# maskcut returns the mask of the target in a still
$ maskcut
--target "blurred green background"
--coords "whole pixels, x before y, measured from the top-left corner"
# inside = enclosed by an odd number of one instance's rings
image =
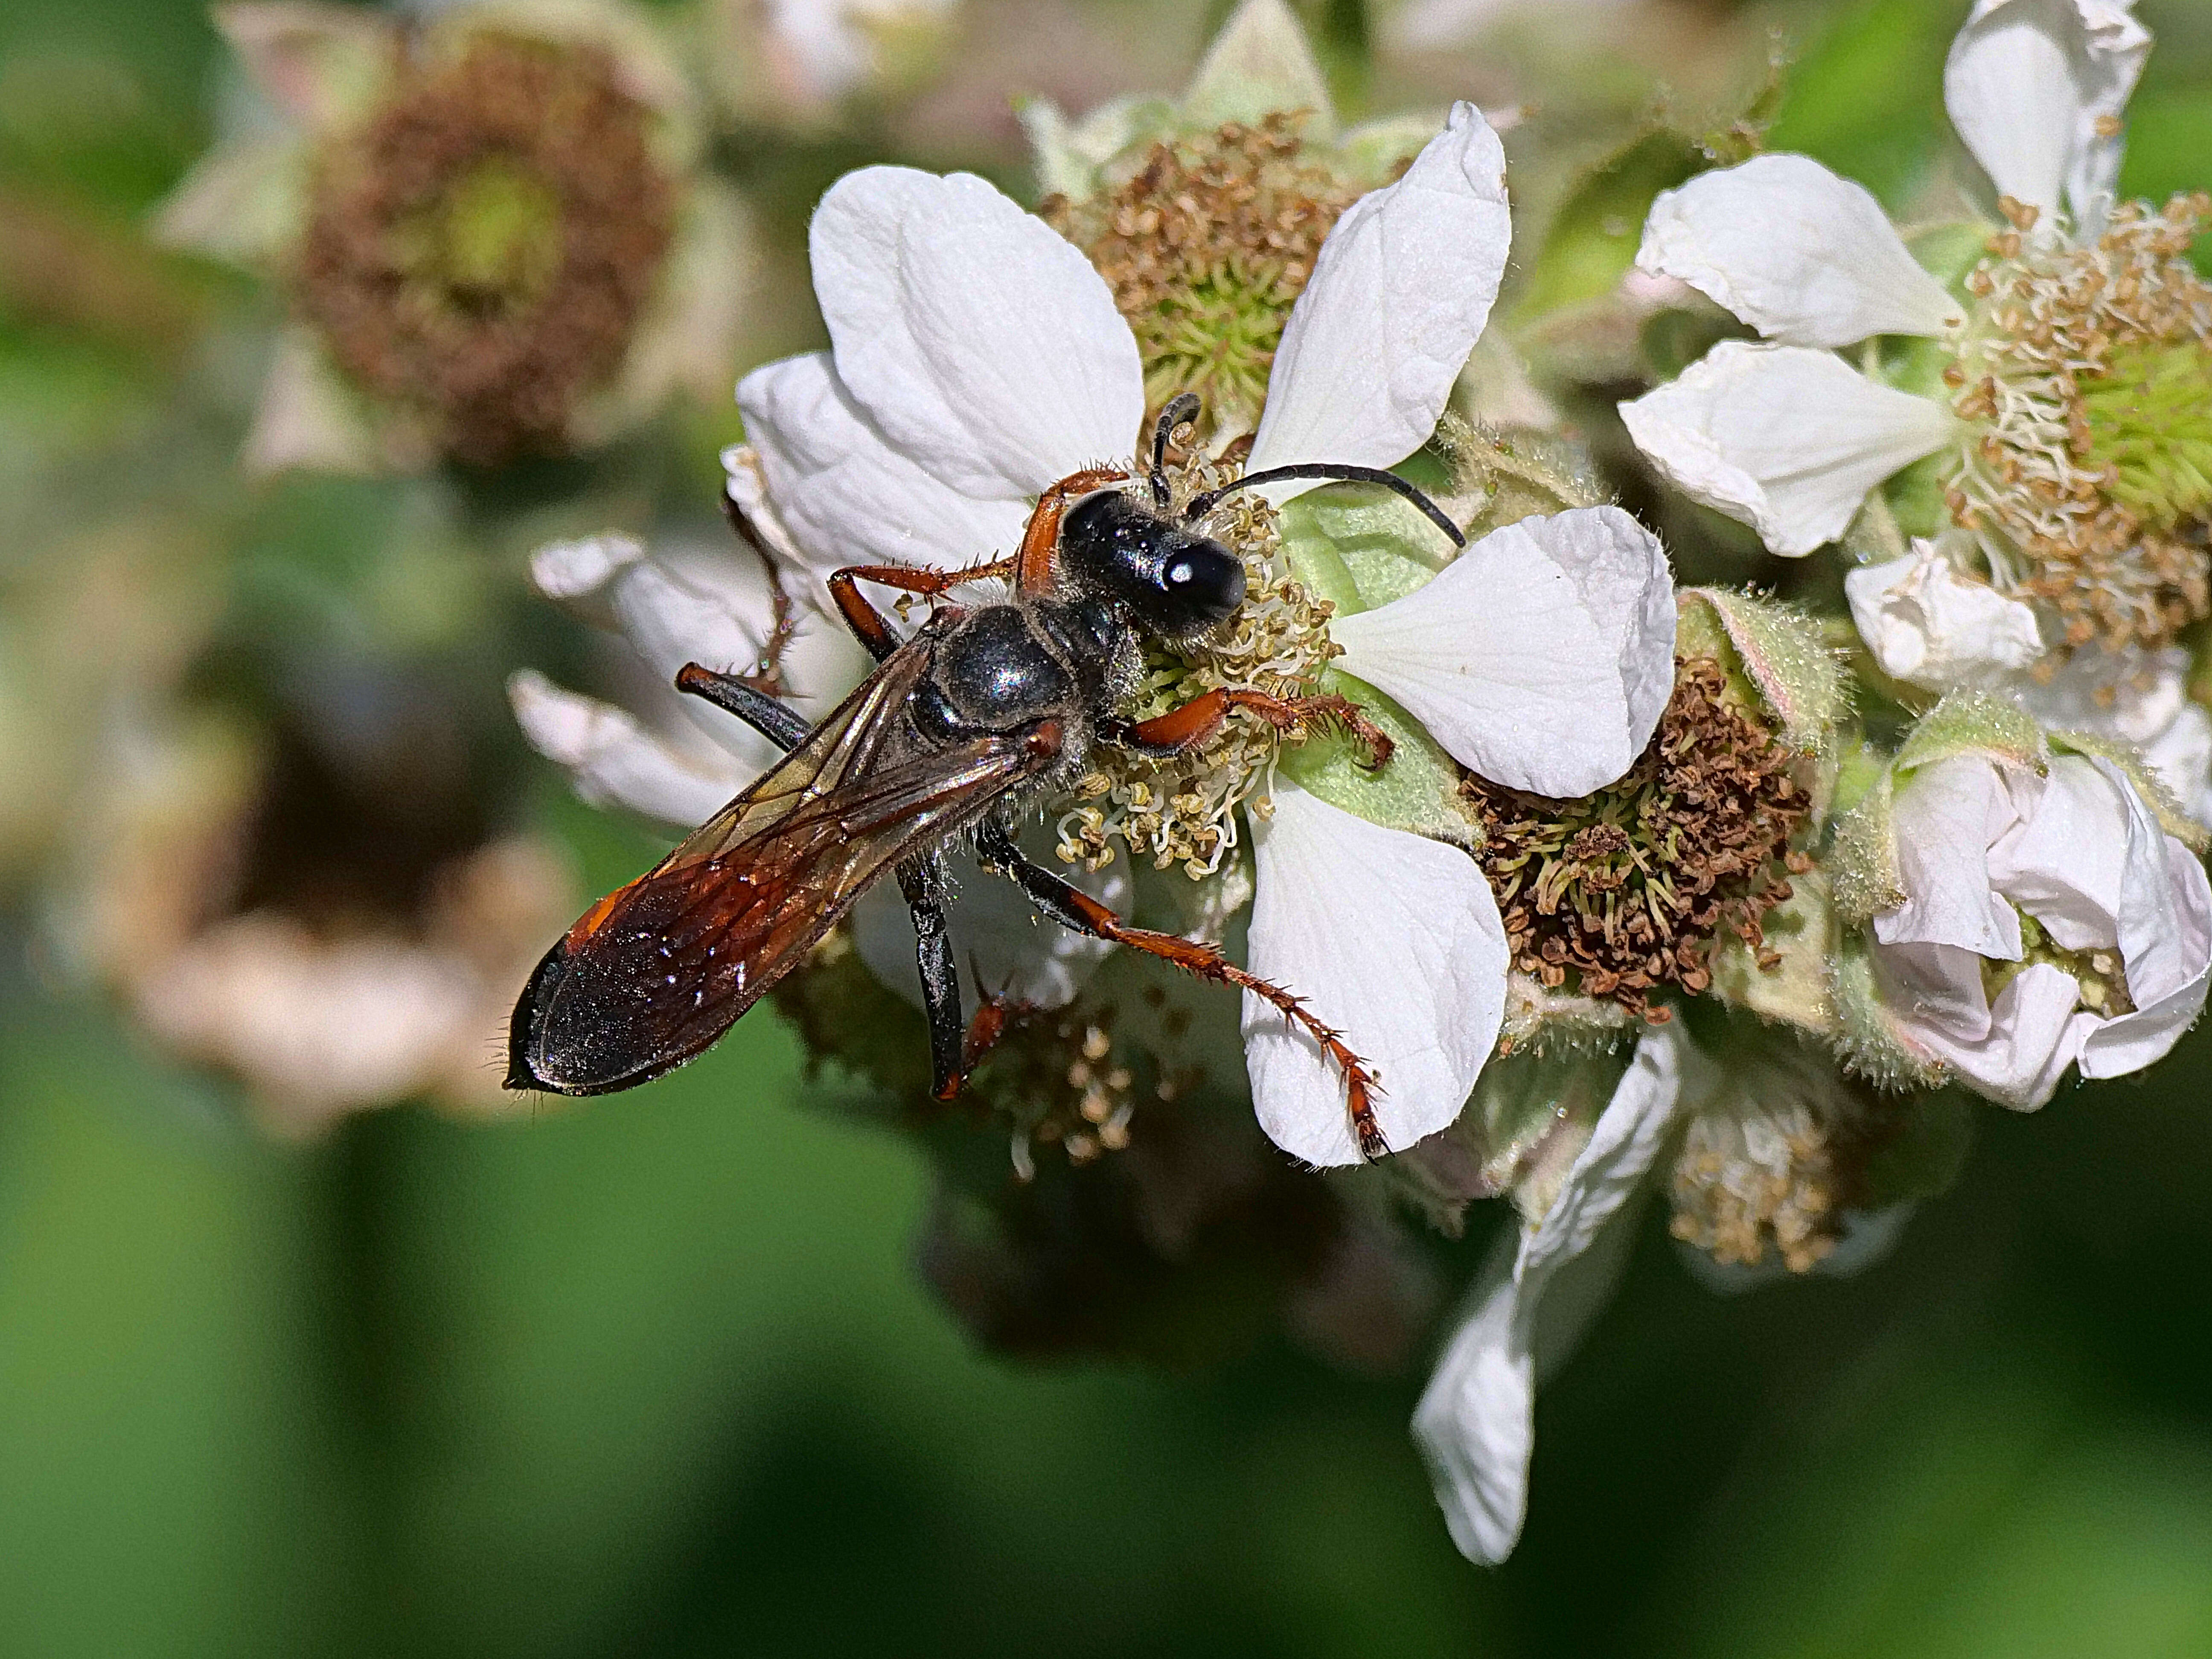
[[[350,1118],[306,1145],[257,1131],[228,1083],[164,1060],[53,960],[43,885],[82,823],[63,813],[17,850],[0,909],[0,1654],[25,1655],[1273,1654],[2117,1656],[2212,1655],[2212,1044],[2202,1032],[2147,1085],[2070,1093],[2029,1119],[1987,1109],[1966,1173],[1870,1273],[1716,1297],[1692,1283],[1653,1219],[1617,1304],[1541,1401],[1529,1531],[1506,1568],[1479,1571],[1453,1553],[1404,1426],[1421,1377],[1350,1378],[1278,1345],[1183,1375],[1104,1365],[1031,1368],[976,1353],[911,1270],[928,1180],[911,1146],[807,1107],[797,1043],[764,1010],[701,1063],[635,1096],[487,1126],[410,1107]],[[366,486],[295,482],[247,491],[228,481],[238,405],[203,345],[257,301],[142,246],[142,217],[204,145],[222,89],[218,43],[191,0],[9,0],[0,29],[0,674],[31,685],[1,732],[17,817],[70,772],[21,762],[67,722],[77,673],[89,698],[136,659],[54,653],[53,600],[88,582],[70,535],[139,512],[176,559],[210,543],[222,679],[328,641],[301,620],[362,534]],[[1683,31],[1781,28],[1797,55],[1773,143],[1810,150],[1899,199],[1941,144],[1941,57],[1962,6],[1918,0],[1658,8]],[[421,590],[362,653],[437,643],[465,696],[494,699],[501,672],[576,650],[521,594],[514,561],[426,554]],[[2136,110],[2128,189],[2150,195],[2212,182],[2212,4],[2142,0],[2160,45]],[[611,888],[652,854],[646,834],[587,811],[502,736],[507,810],[573,854],[582,888]],[[895,137],[860,133],[730,152],[791,252],[809,192]],[[1572,103],[1575,65],[1544,59],[1544,5],[1501,22],[1487,55],[1417,65],[1408,83],[1528,86]],[[708,430],[644,483],[706,503],[715,486]],[[441,595],[489,588],[482,639],[439,641]],[[53,292],[53,238],[108,288]],[[1358,7],[1310,8],[1328,40],[1359,44]],[[558,469],[504,487],[562,500],[582,488]],[[1172,84],[1182,70],[1166,58],[1133,69],[1138,84]],[[996,137],[975,157],[1018,169]]]

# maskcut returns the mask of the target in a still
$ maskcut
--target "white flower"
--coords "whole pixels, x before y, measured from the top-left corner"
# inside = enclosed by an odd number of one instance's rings
[[[1952,442],[1959,422],[1942,393],[1925,398],[1881,385],[1832,354],[1879,335],[1951,338],[1966,320],[1962,307],[1917,263],[1870,193],[1803,155],[1772,155],[1699,176],[1655,201],[1638,260],[1642,270],[1685,281],[1754,326],[1767,343],[1725,343],[1680,378],[1621,407],[1632,436],[1656,468],[1692,498],[1753,525],[1774,552],[1799,557],[1841,536],[1875,485]],[[2062,204],[2070,206],[2073,236],[2091,242],[2104,230],[2119,155],[2118,117],[2150,42],[2122,0],[1979,0],[1953,47],[1945,87],[1954,123],[2002,196],[2038,212],[2045,236],[2055,232]]]
[[[1674,1024],[1648,1030],[1630,1066],[1540,1221],[1522,1224],[1504,1238],[1468,1303],[1469,1313],[1449,1341],[1415,1411],[1413,1426],[1455,1544],[1473,1561],[1495,1564],[1510,1555],[1522,1527],[1534,1431],[1534,1393],[1538,1376],[1564,1358],[1610,1293],[1633,1242],[1637,1198],[1673,1127],[1690,1054]]]
[[[817,210],[811,239],[817,294],[834,346],[756,370],[738,391],[768,498],[812,576],[871,559],[960,568],[1011,549],[1038,493],[1063,476],[1135,449],[1146,404],[1139,350],[1104,283],[1075,248],[981,179],[875,167],[842,179]],[[1671,678],[1674,609],[1665,560],[1654,538],[1609,508],[1528,522],[1479,545],[1428,587],[1334,625],[1345,668],[1401,698],[1454,756],[1505,783],[1577,794],[1617,777],[1650,736]],[[1273,821],[1261,821],[1250,967],[1302,995],[1380,1074],[1379,1123],[1392,1146],[1407,1146],[1456,1116],[1494,1041],[1503,1008],[1506,945],[1486,881],[1465,853],[1281,787]],[[1427,441],[1494,300],[1510,235],[1500,145],[1477,111],[1463,103],[1398,181],[1355,203],[1332,230],[1283,335],[1250,459],[1252,470],[1319,460],[1391,465]],[[1310,1040],[1248,1001],[1245,1024],[1257,1112],[1279,1146],[1316,1165],[1357,1161],[1340,1077]],[[1310,486],[1270,487],[1279,502]]]
[[[2041,771],[2030,761],[1969,750],[1910,770],[1899,782],[1889,812],[1899,902],[1873,918],[1875,973],[1895,1039],[1922,1062],[1954,1073],[1982,1094],[2021,1110],[2047,1103],[2069,1064],[2087,1079],[2125,1075],[2161,1059],[2201,1012],[2212,966],[2212,886],[2191,850],[2165,832],[2121,769],[2105,758],[2060,753]],[[1992,964],[2019,964],[1993,1000],[1987,988]]]

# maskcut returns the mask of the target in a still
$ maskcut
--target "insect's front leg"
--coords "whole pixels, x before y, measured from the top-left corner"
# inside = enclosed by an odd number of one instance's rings
[[[986,867],[1017,883],[1041,913],[1073,931],[1139,950],[1203,980],[1231,985],[1260,996],[1310,1036],[1346,1079],[1346,1108],[1362,1157],[1374,1160],[1390,1151],[1375,1115],[1374,1099],[1382,1093],[1376,1079],[1337,1031],[1322,1021],[1297,995],[1232,963],[1216,946],[1130,925],[1102,902],[1026,857],[1002,825],[987,821],[975,831],[975,844]]]
[[[1152,719],[1139,722],[1112,720],[1102,723],[1101,733],[1109,742],[1148,756],[1167,759],[1202,745],[1218,732],[1233,708],[1248,709],[1285,733],[1297,732],[1316,720],[1339,723],[1369,750],[1368,770],[1380,769],[1395,749],[1392,739],[1351,701],[1335,695],[1285,699],[1253,690],[1217,689]]]
[[[860,591],[858,583],[864,580],[933,599],[959,586],[982,580],[1006,579],[1014,574],[1017,562],[1008,557],[951,571],[899,565],[875,565],[842,568],[831,574],[826,586],[849,629],[877,661],[886,659],[902,642],[890,623]]]
[[[1051,589],[1053,556],[1057,548],[1061,521],[1069,502],[1106,485],[1127,479],[1130,474],[1115,468],[1093,468],[1062,478],[1046,489],[1029,519],[1020,546],[1013,557],[1018,592],[1029,595],[1042,595]]]

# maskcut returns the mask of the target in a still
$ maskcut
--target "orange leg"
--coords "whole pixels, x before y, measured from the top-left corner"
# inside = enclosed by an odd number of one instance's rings
[[[1338,1031],[1323,1023],[1297,995],[1236,965],[1212,945],[1128,925],[1102,902],[1024,856],[1003,827],[988,820],[975,831],[977,850],[987,866],[1016,882],[1042,913],[1071,929],[1143,951],[1206,981],[1230,985],[1260,996],[1309,1033],[1346,1079],[1346,1109],[1362,1156],[1371,1160],[1390,1152],[1375,1116],[1374,1102],[1382,1091],[1376,1079]]]
[[[830,574],[827,587],[848,627],[878,661],[888,656],[900,642],[887,619],[860,592],[857,584],[862,580],[933,599],[964,583],[989,579],[1005,579],[1014,573],[1015,562],[1008,557],[951,571],[898,565],[878,565],[844,568]]]
[[[1370,750],[1367,769],[1379,769],[1394,752],[1394,742],[1350,701],[1336,695],[1285,700],[1252,690],[1222,689],[1210,691],[1163,714],[1141,722],[1109,724],[1104,732],[1109,740],[1148,755],[1166,758],[1205,744],[1218,732],[1232,708],[1245,708],[1285,732],[1296,732],[1315,720],[1335,720]]]
[[[1086,470],[1058,481],[1043,493],[1030,519],[1015,558],[1017,590],[1025,595],[1041,594],[1049,590],[1061,519],[1070,502],[1108,484],[1126,480],[1131,475],[1121,470],[1103,467]]]
[[[942,1102],[956,1098],[969,1077],[1012,1025],[1036,1011],[1032,1004],[987,994],[966,1030],[958,1070],[938,1086],[934,1097]]]

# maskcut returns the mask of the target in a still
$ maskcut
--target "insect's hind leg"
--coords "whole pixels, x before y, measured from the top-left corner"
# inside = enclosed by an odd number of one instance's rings
[[[897,866],[897,879],[913,918],[916,935],[917,963],[929,1031],[934,1097],[947,1101],[957,1093],[969,1069],[961,995],[951,945],[942,868],[931,858],[913,858]]]
[[[1174,935],[1130,926],[1100,902],[1024,855],[1002,825],[988,820],[974,832],[978,852],[987,867],[1018,884],[1041,913],[1072,930],[1141,951],[1203,980],[1231,985],[1260,996],[1310,1035],[1346,1079],[1348,1115],[1362,1156],[1371,1160],[1390,1152],[1376,1118],[1373,1103],[1382,1090],[1358,1055],[1295,994],[1234,964],[1216,947]]]
[[[757,690],[738,677],[715,672],[693,661],[679,670],[673,683],[679,691],[702,698],[751,726],[787,754],[805,739],[811,729],[807,721],[786,704]]]

